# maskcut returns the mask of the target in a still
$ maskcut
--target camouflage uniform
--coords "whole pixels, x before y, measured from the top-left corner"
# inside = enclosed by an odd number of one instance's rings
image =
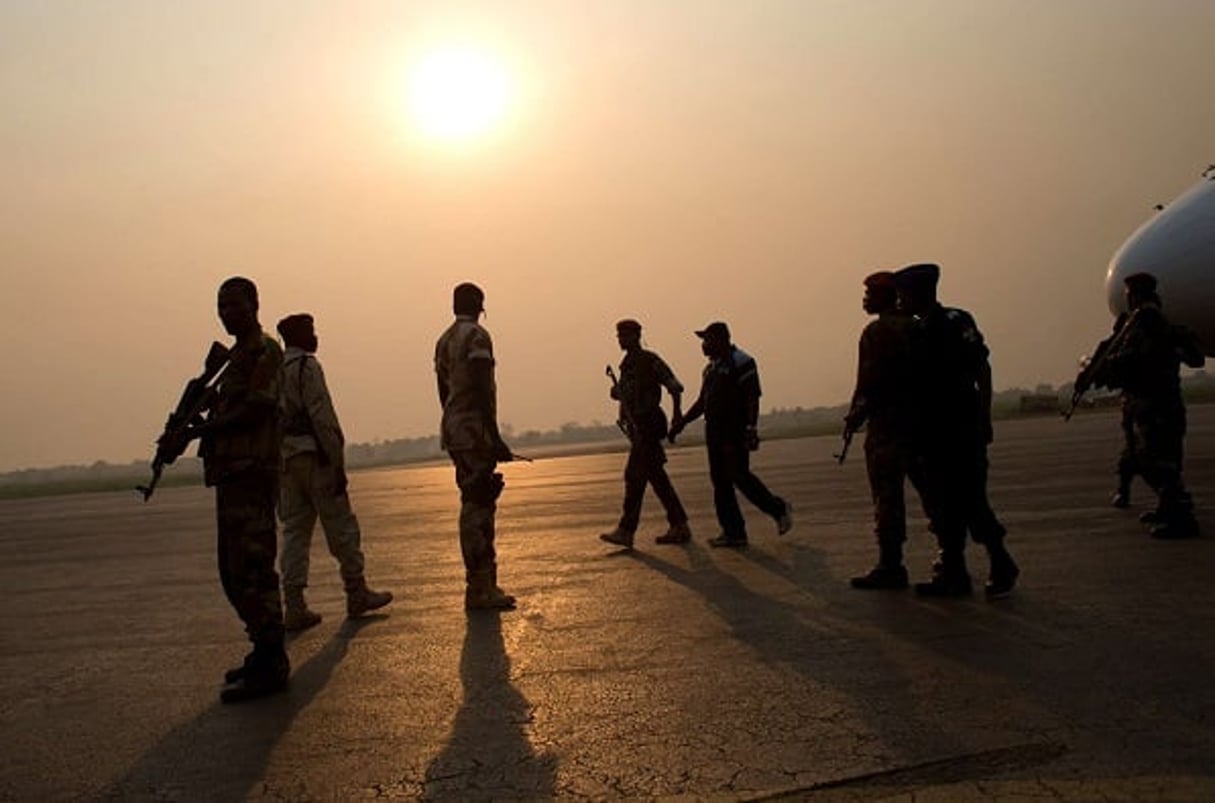
[[[1183,537],[1196,533],[1191,499],[1182,481],[1183,443],[1186,427],[1186,413],[1180,390],[1180,363],[1174,331],[1157,304],[1145,303],[1136,310],[1126,324],[1130,328],[1107,360],[1111,384],[1122,388],[1129,412],[1135,438],[1133,450],[1139,472],[1159,497],[1156,518],[1161,526],[1152,533],[1159,537]]]
[[[907,395],[911,317],[893,310],[881,311],[864,329],[859,341],[857,380],[847,421],[850,431],[866,425],[864,445],[867,471],[874,507],[875,532],[879,547],[881,567],[896,570],[902,566],[902,545],[906,539],[904,486],[907,472]]]
[[[656,354],[647,350],[639,349],[627,354],[621,363],[618,393],[622,414],[630,429],[631,446],[625,471],[625,494],[619,528],[628,533],[635,532],[638,526],[646,484],[651,485],[664,507],[670,526],[686,525],[688,517],[664,467],[667,459],[662,441],[667,434],[667,421],[661,406],[661,391],[664,386],[673,394],[682,394],[683,388],[667,364]]]
[[[281,561],[283,588],[288,593],[307,587],[312,530],[319,516],[329,550],[338,561],[341,576],[347,592],[364,587],[364,557],[361,547],[361,531],[347,492],[338,490],[338,479],[344,472],[344,436],[336,415],[320,363],[304,349],[292,346],[286,349],[283,377],[284,387],[282,403],[284,469],[282,483],[280,514],[283,522],[283,543]]]
[[[478,324],[474,316],[457,315],[456,321],[443,333],[436,345],[435,366],[440,387],[446,389],[441,426],[441,444],[453,461],[462,504],[459,523],[460,543],[468,581],[471,587],[479,578],[490,577],[496,581],[495,520],[496,502],[504,487],[502,475],[497,470],[496,388],[491,381],[489,411],[478,408],[471,372],[473,362],[484,360],[492,367],[494,363],[492,342],[488,331]]]
[[[259,330],[251,336],[238,340],[231,352],[230,364],[218,383],[216,401],[209,420],[215,423],[199,448],[204,460],[206,485],[216,488],[219,572],[225,594],[240,617],[254,646],[280,653],[283,636],[283,618],[278,579],[275,569],[276,537],[275,507],[280,459],[280,439],[278,409],[283,355],[277,342]]]

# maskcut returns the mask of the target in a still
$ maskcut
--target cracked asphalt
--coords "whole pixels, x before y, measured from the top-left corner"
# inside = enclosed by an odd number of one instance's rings
[[[134,492],[0,502],[0,800],[265,800],[637,798],[867,800],[1215,800],[1215,601],[1215,405],[1191,407],[1186,474],[1206,537],[1186,542],[1153,542],[1136,520],[1150,493],[1138,483],[1130,512],[1108,507],[1120,437],[1115,414],[1000,422],[992,452],[991,496],[1024,574],[1008,600],[920,601],[908,592],[853,592],[846,578],[870,567],[875,555],[862,449],[841,467],[831,459],[835,438],[765,442],[754,460],[758,475],[794,504],[795,529],[778,538],[774,523],[746,504],[752,546],[746,551],[711,550],[704,541],[716,532],[703,448],[675,448],[670,465],[697,538],[687,547],[652,544],[664,524],[658,500],[648,496],[636,550],[624,553],[597,541],[618,517],[624,454],[560,457],[510,465],[499,514],[500,583],[521,600],[515,613],[465,615],[456,525],[458,494],[446,463],[353,474],[351,496],[363,526],[369,580],[398,596],[382,616],[346,622],[336,565],[315,534],[309,599],[325,622],[290,641],[293,677],[288,694],[242,706],[219,705],[220,677],[246,652],[240,626],[221,595],[214,567],[213,500],[204,488],[164,488],[145,506]],[[912,494],[908,556],[913,575],[926,575],[934,550]],[[972,573],[983,575],[983,555],[972,550]]]

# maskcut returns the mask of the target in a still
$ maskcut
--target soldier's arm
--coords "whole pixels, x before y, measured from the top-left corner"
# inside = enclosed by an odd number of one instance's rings
[[[222,414],[212,416],[198,428],[198,434],[209,434],[242,430],[254,426],[277,412],[281,382],[282,357],[277,348],[264,347],[257,359],[247,387],[233,395]]]
[[[682,396],[684,388],[665,361],[655,355],[655,365],[660,383],[665,387],[672,398],[673,404],[673,420],[677,420],[683,417],[681,412]]]

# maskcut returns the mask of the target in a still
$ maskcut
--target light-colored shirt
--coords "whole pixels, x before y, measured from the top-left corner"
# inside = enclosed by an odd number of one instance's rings
[[[344,467],[344,437],[327,386],[322,367],[314,355],[298,347],[287,347],[284,357],[283,384],[280,415],[283,429],[282,454],[284,460],[305,452],[317,452],[319,456],[339,468]]]

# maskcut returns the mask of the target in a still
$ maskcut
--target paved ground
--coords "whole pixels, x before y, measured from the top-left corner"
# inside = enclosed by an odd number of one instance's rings
[[[647,499],[644,540],[633,554],[610,550],[595,538],[618,514],[622,455],[563,458],[510,466],[500,517],[501,580],[522,601],[517,613],[465,617],[455,527],[457,497],[448,466],[363,472],[351,479],[373,583],[399,594],[386,616],[345,623],[336,569],[319,536],[314,545],[312,603],[327,619],[289,645],[295,670],[289,694],[241,707],[218,705],[219,675],[244,655],[239,626],[223,599],[213,569],[212,497],[202,489],[165,489],[145,506],[134,492],[0,503],[0,799],[242,800],[263,799],[650,797],[856,799],[1215,799],[1215,601],[1215,405],[1192,409],[1187,471],[1208,537],[1189,542],[1153,543],[1130,513],[1107,508],[1119,427],[1110,414],[1005,423],[996,430],[991,493],[1025,573],[1014,599],[924,602],[907,593],[868,594],[849,590],[845,580],[874,559],[861,449],[843,468],[832,462],[833,438],[766,443],[756,459],[760,475],[795,504],[796,529],[778,540],[772,522],[751,510],[752,548],[742,553],[709,550],[702,539],[716,533],[702,449],[675,450],[672,471],[692,515],[698,542],[686,548],[650,544],[663,522],[655,500]],[[924,575],[933,552],[919,516],[912,521],[911,567]]]

